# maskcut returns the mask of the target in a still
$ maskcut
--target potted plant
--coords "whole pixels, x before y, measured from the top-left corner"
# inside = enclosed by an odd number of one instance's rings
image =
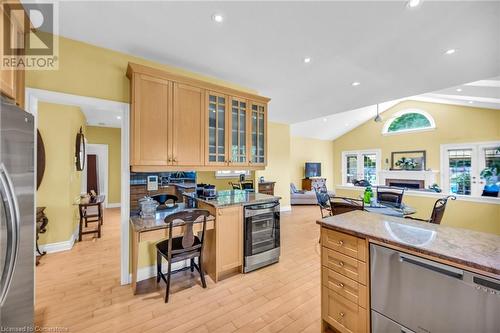
[[[499,197],[498,196],[500,189],[499,173],[500,171],[500,161],[496,159],[487,167],[481,171],[480,175],[481,179],[485,179],[485,184],[482,195],[483,196]],[[500,147],[496,148],[496,153],[500,153]]]
[[[402,168],[404,170],[412,170],[416,168],[417,164],[414,160],[410,158],[402,157],[402,158],[397,161],[396,161],[395,165]]]

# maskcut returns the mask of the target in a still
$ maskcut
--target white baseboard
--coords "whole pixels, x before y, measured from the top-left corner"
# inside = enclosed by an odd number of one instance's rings
[[[139,269],[137,273],[137,281],[140,281],[148,279],[156,276],[156,265],[152,265],[150,266],[144,267]],[[183,261],[181,262],[177,262],[172,264],[172,271],[177,270],[186,267],[188,267],[189,263],[189,261]],[[167,267],[166,269],[166,264],[164,261],[162,264],[162,270],[165,274]],[[130,274],[128,283],[132,282],[132,274]]]
[[[39,245],[40,252],[53,253],[64,251],[71,250],[75,242],[78,238],[79,231],[78,226],[77,227],[71,236],[69,240],[60,242]]]
[[[292,210],[291,205],[287,205],[289,206],[281,206],[280,208],[280,212],[287,212]]]
[[[121,203],[108,203],[106,208],[119,208],[121,207]]]

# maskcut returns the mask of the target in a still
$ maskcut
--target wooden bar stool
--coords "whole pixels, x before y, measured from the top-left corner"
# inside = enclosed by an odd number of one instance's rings
[[[98,196],[92,201],[88,203],[79,203],[79,214],[80,218],[79,225],[79,241],[82,241],[82,235],[86,234],[90,234],[97,233],[99,239],[101,236],[101,227],[103,223],[103,216],[102,205],[106,196],[103,195]],[[92,230],[83,231],[83,223],[87,228],[88,224],[93,222],[97,222],[97,228]]]

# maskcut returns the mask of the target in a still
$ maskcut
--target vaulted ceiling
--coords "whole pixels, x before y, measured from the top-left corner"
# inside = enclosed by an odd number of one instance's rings
[[[368,106],[377,103],[440,90],[470,82],[500,75],[500,2],[460,1],[423,1],[418,8],[407,8],[406,1],[282,2],[207,2],[148,2],[144,1],[98,2],[65,1],[59,3],[59,33],[64,36],[190,70],[246,86],[272,98],[269,117],[274,121],[294,123]],[[217,23],[212,18],[215,13],[223,16],[223,23]],[[304,57],[311,57],[310,63],[304,63]],[[445,54],[450,49],[456,50],[453,54]],[[352,82],[360,82],[359,86],[352,86]]]

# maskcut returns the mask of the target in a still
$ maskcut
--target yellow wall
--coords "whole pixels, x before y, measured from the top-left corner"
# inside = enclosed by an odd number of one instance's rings
[[[257,181],[262,175],[266,181],[275,181],[275,195],[282,198],[280,202],[282,208],[290,205],[290,169],[291,164],[290,157],[290,125],[285,124],[269,122],[268,127],[268,165],[266,169],[262,171],[255,171],[255,177]]]
[[[300,183],[304,177],[304,168],[305,162],[320,162],[322,177],[327,179],[326,185],[328,189],[333,189],[334,185],[333,176],[334,178],[333,167],[333,142],[331,141],[297,137],[291,136],[291,162],[290,166],[291,176],[291,181],[300,189],[302,184]]]
[[[153,67],[166,69],[172,72],[234,88],[254,93],[255,91],[241,87],[241,86],[174,67],[150,61],[137,57],[66,38],[59,36],[59,69],[54,71],[26,71],[26,85],[30,87],[78,95],[112,100],[122,102],[129,102],[129,80],[125,77],[128,61]]]
[[[120,203],[121,199],[121,129],[119,128],[100,127],[92,126],[87,126],[87,131],[86,136],[88,144],[104,144],[108,145],[108,203],[112,204],[115,203]]]
[[[441,225],[464,228],[484,232],[492,233],[500,235],[500,205],[459,200],[453,201],[449,200],[446,209]],[[417,213],[413,216],[419,218],[427,219],[431,216],[432,208],[437,198],[416,196],[411,194],[406,193],[404,199],[404,203],[416,209]],[[357,198],[362,192],[359,190],[336,189],[336,195],[346,197]]]
[[[46,166],[43,180],[37,192],[36,205],[46,207],[45,211],[49,221],[46,234],[40,234],[39,244],[55,243],[69,240],[76,228],[78,220],[78,210],[74,203],[79,197],[81,186],[81,172],[76,171],[75,160],[75,144],[76,136],[81,126],[85,130],[86,119],[80,109],[76,107],[45,103],[39,103],[38,108],[38,127],[44,143],[46,158]]]
[[[385,168],[385,158],[389,159],[389,165],[392,151],[425,150],[427,155],[426,167],[438,171],[440,170],[440,144],[467,142],[500,140],[500,114],[497,110],[412,101],[405,101],[396,105],[382,114],[384,121],[388,120],[393,114],[407,108],[414,108],[421,109],[429,113],[434,119],[436,123],[436,129],[431,131],[390,135],[381,135],[384,122],[378,123],[369,121],[342,136],[334,141],[334,164],[335,184],[341,184],[341,152],[348,150],[373,149],[378,148],[382,149],[382,167]],[[440,175],[438,174],[436,179],[439,184]]]

